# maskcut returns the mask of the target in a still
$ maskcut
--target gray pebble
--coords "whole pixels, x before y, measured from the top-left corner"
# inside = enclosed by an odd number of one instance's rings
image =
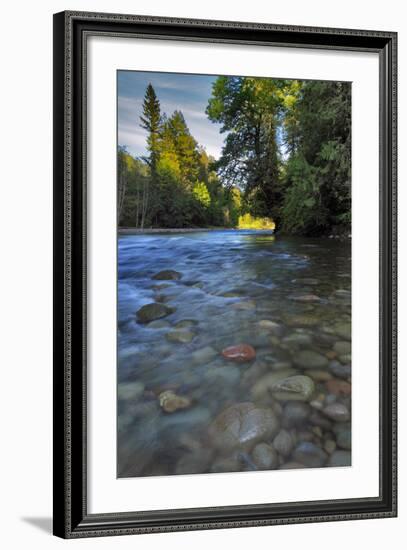
[[[326,463],[328,456],[321,448],[314,444],[310,442],[301,442],[295,449],[292,456],[293,456],[294,461],[301,463],[308,467],[321,467]]]

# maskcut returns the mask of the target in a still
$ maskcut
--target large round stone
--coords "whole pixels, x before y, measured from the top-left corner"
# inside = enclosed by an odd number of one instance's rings
[[[211,425],[209,429],[209,434],[214,446],[223,451],[229,451],[235,449],[250,451],[258,442],[270,439],[279,431],[279,423],[276,415],[272,409],[256,407],[253,403],[245,402],[233,405],[221,412]]]
[[[263,376],[261,376],[253,386],[251,390],[251,395],[253,400],[257,402],[269,399],[273,388],[276,383],[281,380],[286,379],[290,376],[295,374],[299,371],[289,368],[271,372]]]
[[[309,376],[295,375],[276,382],[272,385],[271,390],[273,397],[281,401],[309,401],[311,398],[315,390],[315,385],[312,379]]]
[[[157,319],[165,317],[169,315],[175,311],[175,309],[160,303],[151,303],[141,307],[136,313],[139,323],[148,323]]]

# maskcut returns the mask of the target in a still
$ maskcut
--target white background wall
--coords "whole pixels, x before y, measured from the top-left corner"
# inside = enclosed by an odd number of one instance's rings
[[[63,541],[50,536],[52,497],[51,474],[52,306],[52,13],[66,9],[265,22],[399,31],[399,133],[400,270],[399,274],[400,338],[399,414],[400,434],[404,432],[407,413],[407,399],[403,399],[407,386],[404,365],[407,358],[404,330],[407,322],[405,305],[407,268],[405,239],[407,226],[404,210],[407,206],[405,149],[407,145],[405,96],[407,87],[406,55],[407,51],[407,28],[402,0],[364,1],[289,0],[285,2],[252,0],[190,2],[185,0],[154,0],[134,2],[127,0],[87,0],[27,2],[17,0],[2,7],[1,43],[0,126],[1,131],[0,224],[2,262],[0,270],[0,361],[1,369],[0,390],[1,447],[0,456],[0,538],[3,549],[31,547],[57,549],[66,543],[75,548],[130,548],[138,545],[144,549],[169,548],[221,548],[225,545],[236,550],[251,547],[337,549],[362,545],[374,550],[393,544],[400,547],[405,536],[405,507],[407,448],[405,436],[400,439],[400,493],[399,518],[395,519],[273,527],[69,541]]]

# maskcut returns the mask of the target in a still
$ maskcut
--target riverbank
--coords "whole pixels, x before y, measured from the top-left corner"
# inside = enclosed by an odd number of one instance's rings
[[[189,233],[200,232],[223,231],[247,231],[247,229],[240,229],[224,227],[219,227],[203,228],[197,227],[195,228],[146,228],[142,229],[138,228],[118,228],[118,232],[120,235],[133,234],[149,234],[172,233]],[[254,231],[261,231],[265,233],[273,233],[275,230],[265,229],[257,229]]]
[[[275,230],[269,229],[241,229],[226,227],[218,227],[204,228],[200,227],[192,228],[144,228],[144,229],[128,227],[124,228],[118,227],[118,235],[153,234],[179,234],[203,232],[224,231],[232,232],[260,231],[266,234],[276,234]],[[319,238],[345,240],[351,239],[351,233],[348,231],[343,231],[342,233],[334,232],[319,236]],[[279,236],[284,237],[290,237],[290,234],[279,233]],[[313,236],[308,238],[314,238]]]

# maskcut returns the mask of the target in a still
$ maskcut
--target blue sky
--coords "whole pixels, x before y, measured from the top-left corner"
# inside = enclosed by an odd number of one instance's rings
[[[161,111],[169,116],[176,110],[181,110],[184,116],[191,133],[200,145],[204,146],[208,154],[219,158],[225,134],[220,134],[220,125],[209,121],[205,113],[208,100],[211,95],[211,88],[216,76],[128,71],[118,71],[118,144],[125,147],[134,156],[146,155],[146,131],[140,127],[140,117],[146,88],[149,83],[153,85],[161,105]]]

